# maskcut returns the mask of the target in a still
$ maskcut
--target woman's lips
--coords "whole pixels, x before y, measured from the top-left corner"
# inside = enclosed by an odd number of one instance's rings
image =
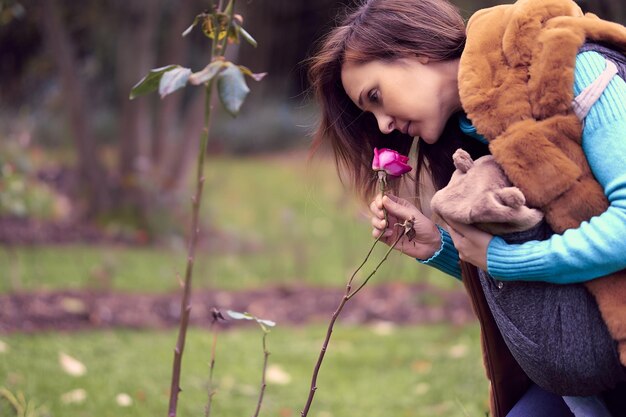
[[[417,136],[416,132],[414,130],[414,126],[413,122],[409,122],[407,125],[406,130],[407,130],[407,134],[411,136]]]

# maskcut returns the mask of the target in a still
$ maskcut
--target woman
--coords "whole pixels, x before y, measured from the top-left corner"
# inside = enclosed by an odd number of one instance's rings
[[[528,74],[541,66],[531,64],[542,60],[542,52],[553,53],[549,48],[534,50],[531,42],[548,42],[533,24],[505,26],[513,19],[528,15],[543,23],[553,13],[580,18],[576,4],[563,0],[521,0],[514,6],[503,6],[478,13],[467,39],[464,22],[454,7],[443,1],[435,0],[420,1],[374,0],[365,3],[329,34],[319,52],[312,60],[310,78],[323,113],[315,144],[330,143],[342,173],[349,175],[352,185],[366,198],[372,198],[375,181],[370,170],[373,148],[392,148],[404,154],[409,152],[414,137],[419,137],[415,196],[426,176],[438,189],[446,185],[453,170],[451,155],[459,147],[466,148],[474,158],[489,152],[485,142],[492,142],[490,149],[499,152],[506,147],[495,141],[521,121],[551,119],[541,112],[550,107],[544,103],[553,99],[549,85],[546,94],[527,94],[528,103],[511,102],[510,97],[532,83],[541,83],[547,70]],[[384,218],[383,206],[389,214],[389,225],[414,217],[416,236],[410,243],[407,238],[397,246],[405,253],[457,277],[462,275],[481,323],[488,376],[492,383],[492,409],[495,416],[572,415],[562,399],[531,384],[512,358],[497,331],[480,285],[476,286],[476,271],[468,263],[488,271],[500,280],[542,281],[562,284],[589,281],[607,274],[626,268],[624,236],[626,232],[626,143],[621,136],[626,129],[626,86],[621,78],[615,76],[586,118],[582,136],[582,150],[610,202],[606,212],[577,228],[543,241],[512,245],[465,225],[452,224],[449,233],[427,218],[416,206],[428,207],[427,197],[415,204],[395,196],[375,197],[370,206],[375,237],[384,232],[383,242],[390,243],[396,239]],[[566,65],[561,68],[565,82],[560,88],[578,94],[604,70],[604,57],[593,51],[576,55],[569,86]],[[626,46],[626,35],[620,28],[600,26],[600,41],[604,33],[619,45]],[[557,40],[563,44],[573,44],[580,26],[587,28],[588,21],[578,19],[571,27],[560,31],[571,37]],[[560,121],[548,128],[576,140],[576,135],[562,127]],[[482,69],[468,51],[477,51],[487,64]],[[508,82],[515,88],[497,95],[492,92]],[[499,61],[516,64],[505,70],[494,67]],[[558,18],[550,23],[556,26],[573,21]],[[546,190],[551,191],[557,186],[546,178]],[[484,115],[491,116],[490,123],[481,123]],[[517,114],[527,108],[532,117]],[[537,173],[529,171],[521,174],[531,178]],[[480,78],[487,74],[487,83]]]

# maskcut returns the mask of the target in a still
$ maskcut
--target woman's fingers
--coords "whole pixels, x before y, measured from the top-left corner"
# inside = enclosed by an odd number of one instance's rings
[[[374,238],[378,238],[381,234],[382,233],[383,234],[383,238],[388,238],[392,236],[393,236],[394,232],[392,229],[380,229],[374,228],[372,231],[372,235]]]
[[[468,262],[482,269],[487,270],[487,253],[489,244],[493,236],[476,228],[476,227],[459,223],[452,221],[447,221],[451,228],[450,233],[455,246],[458,250],[460,259]]]
[[[376,216],[372,216],[374,217],[371,217],[371,224],[373,228],[383,230],[387,227],[386,220],[385,222],[384,216],[382,219]]]
[[[409,219],[421,219],[423,216],[416,207],[402,198],[389,194],[383,196],[377,195],[370,204],[369,208],[372,214],[370,221],[373,229],[372,234],[374,238],[377,238],[383,233],[382,239],[386,242],[393,241],[395,236],[403,231],[395,226],[399,223],[403,223]]]
[[[395,196],[395,201],[391,197],[387,195],[383,197],[382,202],[387,211],[402,221],[416,217],[418,210],[413,206],[409,204],[407,205],[405,200],[399,199]]]

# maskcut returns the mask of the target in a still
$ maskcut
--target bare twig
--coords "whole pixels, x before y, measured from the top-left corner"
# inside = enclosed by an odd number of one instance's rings
[[[305,405],[301,413],[301,417],[307,416],[315,394],[317,390],[317,380],[320,369],[332,335],[334,325],[345,305],[353,296],[360,291],[387,258],[390,252],[393,250],[400,240],[406,233],[407,228],[405,226],[405,231],[399,234],[395,242],[391,245],[383,258],[378,264],[373,271],[356,290],[352,293],[352,283],[355,276],[356,272],[350,278],[347,285],[345,294],[336,310],[333,314],[327,330],[326,336],[315,366],[313,373],[308,397]],[[381,234],[375,241],[367,255],[365,260],[357,269],[357,271],[362,268],[372,251],[374,246],[380,239]]]
[[[194,262],[194,257],[199,231],[199,212],[204,184],[205,180],[203,174],[204,161],[207,149],[209,131],[211,119],[211,97],[213,92],[214,80],[211,80],[206,88],[205,111],[205,124],[201,139],[200,150],[199,148],[196,171],[196,189],[195,194],[192,199],[192,218],[190,234],[190,242],[188,248],[188,255],[185,276],[183,294],[181,305],[181,317],[177,342],[174,352],[173,370],[171,384],[168,417],[176,417],[177,411],[178,394],[181,390],[180,385],[180,378],[182,363],[182,358],[191,308],[191,303],[192,277]]]
[[[270,353],[267,349],[266,345],[266,341],[267,333],[265,330],[263,334],[262,342],[264,357],[260,390],[259,396],[256,409],[253,417],[258,417],[260,412],[266,387],[266,372],[267,368],[268,360]]]
[[[396,246],[404,235],[404,232],[398,235],[396,240],[388,249],[384,256],[374,269],[364,280],[358,288],[351,293],[346,296],[348,300],[355,296],[368,282],[371,278],[378,270],[381,265],[385,262],[391,252]]]
[[[210,417],[212,402],[214,396],[216,392],[213,385],[213,378],[215,365],[216,353],[216,348],[218,332],[218,328],[217,325],[219,320],[224,320],[223,316],[219,310],[213,307],[212,314],[212,320],[211,324],[212,332],[213,337],[212,338],[211,353],[209,371],[209,376],[207,392],[208,392],[208,396],[207,403],[205,407],[205,417]]]

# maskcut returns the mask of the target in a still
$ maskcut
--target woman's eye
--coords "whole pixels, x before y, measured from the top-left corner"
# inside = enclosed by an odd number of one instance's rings
[[[379,90],[375,89],[372,89],[368,94],[368,100],[372,103],[379,103],[380,99],[380,95]]]

